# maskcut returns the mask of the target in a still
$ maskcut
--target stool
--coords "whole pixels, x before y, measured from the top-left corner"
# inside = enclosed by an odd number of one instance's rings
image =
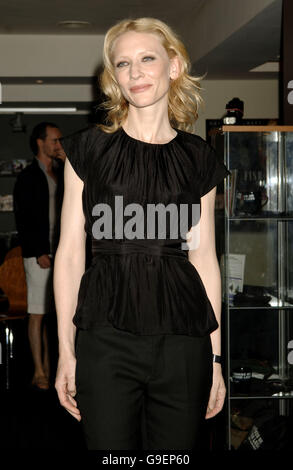
[[[12,322],[25,319],[27,315],[27,295],[25,273],[23,264],[22,251],[20,246],[17,246],[8,251],[0,268],[0,287],[3,293],[0,296],[0,325],[3,325],[5,330],[5,371],[6,369],[5,385],[6,389],[10,389],[10,359],[13,358],[13,339]],[[4,345],[0,345],[0,364],[2,364],[3,348]]]
[[[6,390],[10,390],[10,359],[13,359],[13,333],[12,322],[19,320],[23,320],[26,318],[27,314],[22,313],[13,315],[9,314],[0,313],[0,325],[4,325],[5,337],[5,347],[3,348],[4,345],[0,343],[0,364],[3,364],[3,359],[5,355],[5,386]]]

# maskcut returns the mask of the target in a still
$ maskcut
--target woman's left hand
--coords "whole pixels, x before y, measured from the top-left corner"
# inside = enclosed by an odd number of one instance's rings
[[[208,419],[213,417],[221,411],[223,407],[226,393],[226,389],[223,377],[222,372],[221,364],[217,363],[213,363],[213,381],[211,389],[205,419]]]

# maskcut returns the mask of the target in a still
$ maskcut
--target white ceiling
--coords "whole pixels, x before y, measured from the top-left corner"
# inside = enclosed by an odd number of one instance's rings
[[[25,33],[44,34],[66,34],[73,32],[58,27],[57,22],[65,20],[77,20],[90,22],[92,26],[79,30],[75,30],[75,34],[104,34],[115,22],[128,17],[135,17],[150,16],[162,19],[174,27],[178,27],[180,31],[184,33],[184,24],[189,15],[194,15],[206,0],[49,0],[0,0],[1,18],[0,33],[17,34]]]
[[[265,7],[252,18],[227,37],[213,45],[212,49],[200,55],[201,41],[193,41],[193,28],[207,4],[219,9],[219,13],[224,16],[226,7],[228,14],[231,0],[57,0],[44,1],[35,0],[0,0],[0,34],[5,35],[33,34],[68,35],[102,35],[117,21],[127,17],[153,16],[166,22],[176,30],[187,45],[193,64],[193,70],[199,73],[208,72],[207,79],[222,79],[277,78],[279,73],[250,73],[249,70],[267,61],[277,60],[280,50],[281,14],[282,0],[254,0],[259,4],[263,3]],[[62,29],[57,23],[66,20],[74,20],[89,21],[91,25],[83,29]],[[90,77],[76,77],[68,76],[68,83],[80,83],[88,81]],[[0,78],[3,83],[19,82],[21,76]],[[205,24],[207,32],[212,31],[213,25],[208,23],[208,17]],[[248,0],[233,0],[241,5]],[[50,81],[54,83],[54,77],[50,77]],[[59,77],[55,77],[56,84]],[[26,83],[29,78],[25,77]],[[66,81],[66,77],[61,79]]]

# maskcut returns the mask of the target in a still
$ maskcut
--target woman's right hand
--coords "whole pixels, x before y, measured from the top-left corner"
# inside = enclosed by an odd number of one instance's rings
[[[81,417],[80,412],[77,407],[77,403],[73,398],[76,394],[75,376],[76,364],[76,359],[73,354],[67,356],[59,357],[55,385],[60,403],[71,415],[79,421],[81,421]]]

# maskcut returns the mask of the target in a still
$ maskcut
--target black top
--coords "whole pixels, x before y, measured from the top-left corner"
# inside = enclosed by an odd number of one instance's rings
[[[180,210],[178,219],[172,226],[178,229],[178,233],[171,232],[171,218],[166,218],[166,233],[160,236],[155,223],[155,238],[147,237],[147,222],[149,229],[151,218],[146,215],[150,204],[161,204],[163,208],[169,204],[178,209],[182,203],[188,208],[188,231],[196,222],[191,210],[192,204],[200,205],[200,198],[220,182],[229,172],[210,145],[200,137],[177,129],[177,136],[165,144],[147,143],[130,137],[122,128],[113,133],[106,133],[94,126],[76,132],[59,140],[74,170],[84,183],[82,198],[85,218],[85,230],[92,239],[93,261],[81,278],[77,306],[73,322],[79,328],[86,329],[110,324],[117,328],[137,334],[185,334],[193,336],[202,336],[212,332],[219,326],[201,279],[195,267],[188,259],[188,250],[182,246],[186,239],[179,227],[183,217]],[[111,229],[111,237],[98,240],[99,230]],[[136,238],[130,239],[131,230],[136,231]],[[99,212],[101,203],[108,204]],[[142,208],[142,212],[138,212],[137,205]],[[122,229],[117,223],[123,221]],[[134,202],[137,206],[126,206]]]

